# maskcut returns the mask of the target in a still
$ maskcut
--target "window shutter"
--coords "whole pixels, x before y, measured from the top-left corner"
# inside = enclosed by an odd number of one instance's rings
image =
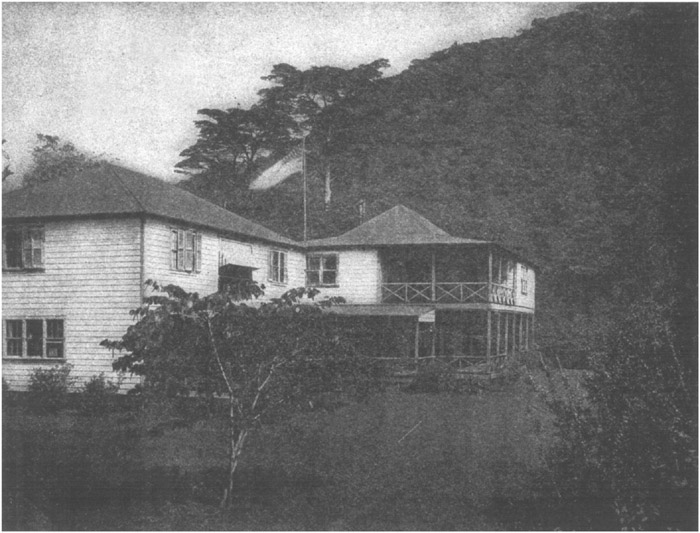
[[[281,265],[280,282],[282,283],[286,283],[288,279],[286,253],[280,252],[280,261]]]
[[[22,230],[22,267],[29,268],[33,266],[32,259],[32,251],[31,232],[27,229]]]
[[[195,272],[201,272],[202,262],[202,233],[195,233]]]
[[[171,235],[170,268],[175,271],[178,267],[177,263],[178,255],[178,230],[171,230]]]
[[[185,246],[185,270],[191,272],[194,268],[194,233],[191,231],[186,231]]]
[[[274,251],[270,250],[268,254],[268,280],[270,281],[274,280]]]
[[[177,270],[185,270],[185,232],[182,230],[178,230],[177,233],[178,237],[177,258]]]

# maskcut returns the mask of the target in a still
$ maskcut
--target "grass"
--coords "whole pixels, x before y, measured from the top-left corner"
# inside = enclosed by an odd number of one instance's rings
[[[217,418],[189,419],[161,406],[139,411],[114,409],[102,416],[85,416],[69,409],[50,415],[37,414],[20,405],[3,407],[3,529],[140,530],[210,530],[214,529],[283,530],[476,530],[529,528],[522,517],[505,509],[514,502],[530,501],[547,474],[546,455],[554,437],[553,421],[541,398],[528,383],[520,380],[502,389],[474,394],[409,394],[393,390],[328,412],[321,410],[297,415],[276,425],[259,428],[248,443],[241,465],[235,508],[222,513],[216,505],[223,491],[226,450],[225,425]]]

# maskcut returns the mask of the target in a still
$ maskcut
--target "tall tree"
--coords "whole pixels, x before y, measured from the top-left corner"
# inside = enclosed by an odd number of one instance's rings
[[[324,181],[324,203],[327,210],[330,206],[332,197],[332,177],[331,164],[333,156],[347,149],[348,133],[353,123],[362,115],[363,109],[362,100],[367,97],[370,91],[382,77],[382,70],[390,67],[387,59],[379,59],[374,62],[349,69],[327,66],[315,67],[302,71],[288,64],[276,64],[269,75],[262,78],[273,83],[272,87],[262,89],[259,94],[264,105],[281,110],[298,123],[300,129],[308,135],[307,146],[311,151],[320,166]]]
[[[199,129],[198,138],[195,144],[186,149],[180,154],[184,159],[176,164],[176,171],[192,175],[204,175],[244,187],[248,186],[247,179],[256,166],[259,158],[274,152],[284,151],[289,146],[290,138],[297,130],[297,124],[283,113],[264,105],[255,105],[249,109],[233,108],[225,110],[211,109],[202,109],[197,112],[205,119],[195,121],[195,126]]]

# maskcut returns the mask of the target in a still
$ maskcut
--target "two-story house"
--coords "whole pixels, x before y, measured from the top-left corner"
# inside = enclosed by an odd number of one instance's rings
[[[384,319],[397,340],[400,354],[409,357],[452,356],[468,361],[497,358],[532,344],[534,321],[534,270],[498,244],[453,237],[412,211],[400,205],[339,237],[303,242],[294,241],[165,182],[114,165],[103,164],[68,177],[3,195],[3,378],[13,390],[25,388],[33,369],[69,362],[78,384],[101,373],[110,376],[113,354],[98,345],[104,338],[118,339],[132,322],[129,310],[137,308],[145,294],[144,280],[152,279],[204,294],[216,292],[228,279],[245,277],[266,285],[265,297],[276,297],[292,287],[319,286],[324,296],[343,295],[348,304],[334,308],[332,312]]]

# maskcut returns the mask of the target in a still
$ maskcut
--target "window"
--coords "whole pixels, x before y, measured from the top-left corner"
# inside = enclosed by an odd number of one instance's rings
[[[338,261],[338,254],[315,254],[307,257],[306,281],[308,286],[332,286],[337,285]]]
[[[200,272],[202,260],[202,234],[191,230],[177,229],[171,229],[171,269],[180,271],[191,272]]]
[[[60,319],[11,319],[5,321],[5,356],[14,357],[64,359],[64,321]]]
[[[523,295],[527,295],[528,293],[528,284],[527,280],[528,268],[524,266],[523,267],[521,282],[521,294]]]
[[[30,270],[43,268],[44,264],[44,229],[41,227],[9,227],[3,230],[3,268],[7,270]]]
[[[280,251],[272,250],[269,255],[268,268],[268,280],[272,282],[283,283],[287,283],[287,268],[286,253]]]

